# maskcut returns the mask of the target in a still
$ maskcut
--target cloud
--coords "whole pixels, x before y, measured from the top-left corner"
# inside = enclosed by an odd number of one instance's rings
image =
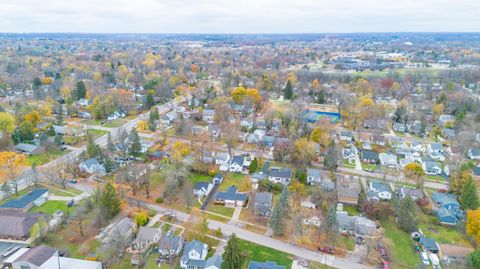
[[[480,24],[478,13],[480,9],[480,0],[404,0],[400,1],[382,0],[337,0],[333,1],[319,0],[134,0],[14,0],[0,0],[0,32],[68,32],[175,33],[299,33],[322,32],[385,32],[408,31],[478,31]]]

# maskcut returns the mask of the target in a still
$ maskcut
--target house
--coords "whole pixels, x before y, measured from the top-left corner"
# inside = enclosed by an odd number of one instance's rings
[[[234,172],[239,173],[243,172],[243,169],[245,161],[245,157],[243,156],[234,156],[232,160],[231,161],[230,166],[229,168],[230,172]]]
[[[273,167],[270,169],[269,176],[269,181],[273,183],[281,183],[285,185],[289,185],[292,175],[292,170],[289,168],[283,168]]]
[[[92,117],[92,116],[90,112],[80,111],[79,111],[77,115],[78,115],[79,118],[87,119],[91,119]]]
[[[359,133],[358,136],[358,140],[363,143],[371,143],[373,141],[373,137],[372,134],[368,133]]]
[[[82,98],[77,101],[77,105],[84,107],[86,107],[90,105],[91,103],[92,105],[92,101],[89,99]]]
[[[44,151],[44,148],[37,145],[24,143],[20,143],[16,145],[15,144],[14,149],[15,151],[27,154],[28,155],[34,155],[40,153]]]
[[[321,176],[321,172],[320,169],[307,168],[307,184],[313,185],[318,184],[320,184],[322,180]]]
[[[445,157],[443,154],[444,153],[438,152],[433,152],[429,153],[429,155],[433,160],[442,161],[442,162],[445,161],[446,158]]]
[[[272,261],[260,262],[254,261],[250,261],[248,265],[248,269],[285,269],[286,267],[281,265],[277,265],[276,262]]]
[[[433,238],[424,237],[422,236],[419,241],[420,243],[420,244],[425,251],[430,252],[435,254],[439,252],[439,248],[436,242]]]
[[[377,164],[378,160],[378,153],[374,152],[376,151],[367,150],[363,150],[362,153],[361,159],[364,163],[371,164]]]
[[[452,140],[455,139],[456,135],[455,131],[454,129],[450,129],[447,128],[443,129],[443,137],[448,140]]]
[[[426,161],[422,163],[422,167],[426,174],[429,175],[438,175],[442,174],[442,168],[440,164],[441,163],[430,161]]]
[[[421,190],[408,187],[400,187],[398,191],[398,194],[400,199],[404,199],[408,196],[409,196],[414,200],[416,200],[424,197],[424,195],[422,191]]]
[[[30,236],[30,232],[32,228],[37,222],[38,218],[44,216],[43,214],[35,213],[28,213],[20,212],[13,210],[4,209],[0,209],[0,238],[2,239],[23,241],[27,240]]]
[[[480,160],[480,148],[470,148],[468,151],[467,155],[470,159],[475,160]]]
[[[205,122],[209,123],[213,123],[214,121],[215,110],[209,109],[204,109],[202,112],[202,118]]]
[[[262,143],[264,146],[269,148],[273,147],[275,143],[276,137],[267,135],[266,135],[262,137]]]
[[[357,150],[354,148],[344,148],[343,150],[342,148],[342,153],[343,159],[351,163],[355,162],[355,159],[357,154]]]
[[[179,255],[183,247],[184,240],[181,236],[177,236],[170,230],[162,237],[161,238],[158,245],[158,249],[160,257],[165,259],[169,259],[175,257]]]
[[[426,150],[422,143],[417,141],[413,141],[410,146],[413,151],[418,152],[424,153]]]
[[[450,146],[445,150],[445,154],[449,157],[452,158],[456,156],[458,156],[461,154],[461,150],[460,147],[456,146]]]
[[[383,200],[391,200],[392,196],[392,191],[390,185],[386,183],[377,181],[376,180],[372,180],[369,184],[369,189],[377,194],[380,199]]]
[[[470,247],[461,246],[457,245],[442,244],[438,244],[440,249],[440,252],[442,256],[442,260],[447,264],[449,264],[456,261],[461,261],[471,253],[474,249]]]
[[[155,151],[149,155],[149,159],[152,161],[160,160],[167,156],[164,152],[158,150],[156,151]]]
[[[221,204],[228,207],[238,207],[245,206],[247,201],[247,194],[243,193],[239,193],[237,187],[232,185],[233,186],[229,186],[225,192],[219,192],[215,194],[214,200],[215,204]]]
[[[302,201],[301,202],[300,206],[306,208],[311,209],[315,209],[317,207],[316,204],[311,201],[311,196],[308,196],[307,199],[306,199]]]
[[[252,119],[247,118],[243,118],[240,123],[240,125],[242,128],[246,128],[248,130],[252,129],[254,124]]]
[[[149,248],[152,244],[157,244],[160,239],[162,235],[161,229],[157,228],[147,227],[142,226],[139,230],[133,243],[133,248],[139,252],[143,252]]]
[[[215,164],[217,165],[228,164],[230,161],[230,157],[229,153],[225,152],[221,152],[221,153],[216,154],[215,159]]]
[[[340,140],[350,142],[354,140],[354,136],[353,132],[347,131],[341,131],[340,134]]]
[[[214,184],[221,184],[224,178],[224,176],[222,174],[218,173],[213,177],[212,182]]]
[[[111,224],[110,229],[105,229],[101,231],[97,237],[99,238],[102,244],[106,244],[111,241],[113,240],[117,240],[120,238],[129,241],[132,236],[134,228],[135,228],[135,224],[131,219],[127,217],[122,217],[118,222]]]
[[[373,144],[381,146],[385,146],[386,142],[385,141],[385,136],[381,135],[373,135],[372,140],[373,140]]]
[[[256,194],[255,192],[254,212],[255,215],[264,216],[269,216],[270,214],[272,203],[272,194],[267,192],[257,192]]]
[[[41,245],[31,248],[20,248],[7,259],[4,263],[14,269],[39,269],[64,268],[101,269],[102,269],[102,264],[101,262],[76,259],[59,256],[58,250],[45,245]]]
[[[404,123],[394,122],[393,127],[393,131],[398,132],[402,132],[402,133],[406,131],[406,125]]]
[[[95,158],[91,158],[87,160],[80,163],[79,167],[82,172],[90,173],[97,173],[95,172],[101,173],[105,173],[105,169],[103,165],[99,163],[97,159]]]
[[[327,178],[326,178],[321,181],[320,186],[322,190],[329,192],[333,191],[335,188],[335,183],[331,180]]]
[[[314,226],[319,227],[321,226],[321,222],[320,218],[316,216],[313,216],[309,218],[303,218],[303,224],[309,226]]]
[[[55,134],[61,135],[65,135],[66,133],[66,126],[52,125],[55,132]]]
[[[263,138],[266,134],[265,130],[258,129],[253,132],[254,133],[248,134],[246,139],[247,143],[252,144],[258,144],[263,141]]]
[[[451,115],[440,115],[439,118],[439,122],[442,127],[446,127],[444,126],[449,122],[451,122],[455,120],[455,118]]]
[[[215,138],[220,138],[221,136],[221,130],[219,126],[215,124],[209,124],[208,127],[208,131],[211,136]]]
[[[474,166],[472,170],[472,174],[473,178],[477,180],[480,179],[480,166]]]
[[[398,165],[397,160],[397,156],[393,154],[389,153],[380,153],[379,156],[379,158],[381,165],[390,168],[397,168]]]
[[[33,189],[33,190],[22,196],[16,199],[10,200],[0,205],[0,208],[17,210],[22,212],[26,212],[30,209],[35,206],[40,206],[45,203],[47,199],[49,194],[48,189]]]
[[[197,182],[194,187],[194,191],[193,189],[194,196],[201,198],[204,196],[208,196],[213,187],[213,184],[208,182]]]
[[[349,178],[345,177],[340,177],[338,178],[337,179],[337,194],[338,202],[345,204],[353,205],[357,205],[358,203],[358,197],[361,189],[360,184],[358,180],[350,180]]]
[[[205,244],[197,240],[188,241],[185,245],[183,254],[180,259],[180,267],[184,269],[191,269],[189,268],[196,269],[195,265],[197,261],[201,260],[205,260],[208,253],[208,245]]]
[[[376,231],[377,227],[376,223],[373,221],[361,216],[349,216],[346,211],[336,211],[336,217],[339,229],[340,232],[345,233],[352,233],[356,235],[361,237],[371,235]]]
[[[439,219],[440,223],[448,225],[456,225],[457,221],[463,218],[464,214],[460,207],[460,205],[455,195],[453,194],[449,194],[437,192],[432,194],[432,200],[434,204],[437,209],[436,214]]]
[[[429,154],[436,153],[442,153],[443,151],[443,146],[442,144],[437,142],[434,142],[427,145],[427,151]]]

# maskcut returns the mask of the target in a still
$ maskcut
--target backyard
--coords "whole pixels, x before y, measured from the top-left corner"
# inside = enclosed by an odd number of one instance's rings
[[[74,208],[69,208],[66,203],[66,201],[62,201],[48,200],[50,201],[46,201],[43,205],[36,207],[30,208],[29,212],[33,213],[37,213],[37,212],[46,214],[50,215],[54,213],[58,210],[62,210],[66,214],[68,210],[70,214],[74,212]]]
[[[410,235],[399,228],[397,226],[393,219],[382,222],[382,226],[385,231],[384,241],[388,251],[388,254],[391,259],[392,267],[395,268],[416,268],[416,266],[420,261],[417,255],[414,250],[414,245]]]
[[[47,151],[38,154],[27,156],[27,161],[30,166],[34,164],[35,163],[38,167],[38,165],[42,165],[47,163],[62,156],[67,153],[71,151],[68,150],[54,149]]]

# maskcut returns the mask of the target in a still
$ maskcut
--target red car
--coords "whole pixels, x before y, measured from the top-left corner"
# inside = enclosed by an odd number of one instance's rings
[[[383,269],[390,269],[389,264],[389,262],[385,261],[383,263]]]
[[[333,248],[327,247],[319,247],[318,250],[325,253],[331,254],[335,254],[335,250]]]

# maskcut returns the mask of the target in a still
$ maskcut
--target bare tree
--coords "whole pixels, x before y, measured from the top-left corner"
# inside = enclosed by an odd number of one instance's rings
[[[80,169],[79,166],[81,162],[80,158],[78,158],[78,156],[71,154],[69,155],[68,155],[66,160],[64,164],[64,170],[74,178],[76,178],[78,177],[80,173]]]
[[[63,169],[64,166],[63,163],[56,163],[46,171],[44,173],[45,176],[48,181],[54,184],[59,185],[64,189],[65,189],[68,182],[68,179],[64,176]]]
[[[183,187],[182,192],[185,203],[188,210],[193,205],[194,199],[193,193],[193,189],[189,181],[186,181],[183,185]]]
[[[228,149],[229,155],[232,156],[232,148],[234,147],[238,140],[239,132],[238,126],[237,124],[228,122],[229,123],[224,123],[222,126],[222,133],[223,137]]]

